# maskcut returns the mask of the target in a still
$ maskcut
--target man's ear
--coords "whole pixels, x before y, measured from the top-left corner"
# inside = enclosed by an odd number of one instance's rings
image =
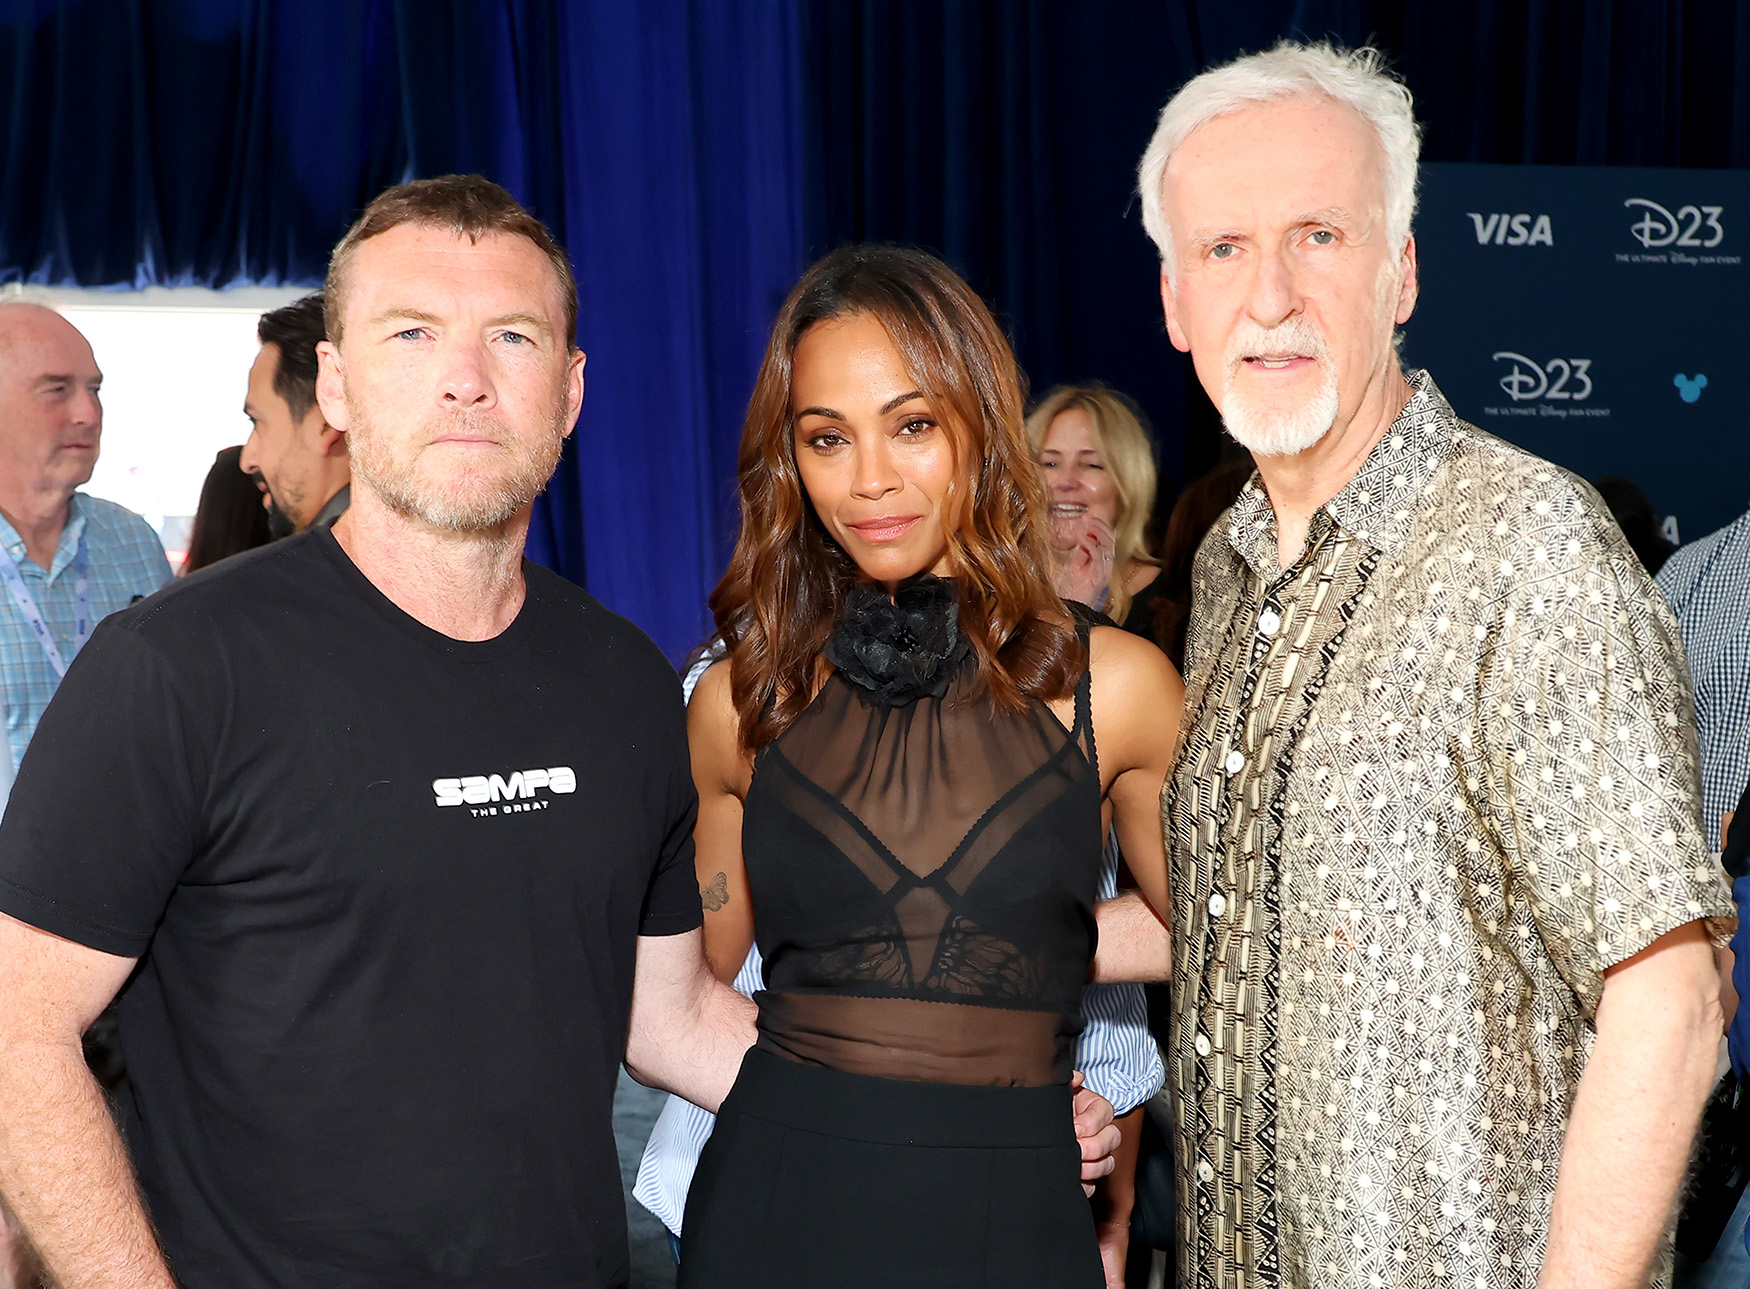
[[[295,433],[300,443],[308,444],[310,451],[318,458],[338,456],[344,457],[347,453],[346,441],[342,430],[329,423],[319,405],[311,407],[295,428]]]
[[[1416,246],[1414,236],[1409,236],[1401,256],[1402,280],[1396,305],[1395,324],[1400,326],[1409,320],[1413,312],[1419,296]]]
[[[1160,276],[1160,291],[1166,328],[1171,342],[1178,351],[1190,353],[1190,343],[1179,321],[1174,290],[1167,271],[1163,265]]]
[[[564,434],[568,437],[574,429],[580,412],[584,391],[584,380],[583,373],[587,356],[580,350],[574,348],[569,356],[566,376],[567,388],[567,416]]]
[[[321,411],[326,427],[344,433],[349,426],[344,390],[344,364],[336,345],[332,341],[324,340],[316,345],[319,367],[316,389],[317,404]]]

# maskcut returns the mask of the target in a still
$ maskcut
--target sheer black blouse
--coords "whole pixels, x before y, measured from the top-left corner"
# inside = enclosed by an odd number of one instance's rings
[[[974,694],[975,666],[961,651],[931,683],[878,687],[835,670],[810,707],[758,756],[744,809],[743,847],[767,978],[759,1003],[759,1046],[794,1060],[883,1077],[951,1083],[1032,1086],[1068,1081],[1080,1020],[1080,1001],[1095,943],[1093,908],[1100,856],[1100,793],[1086,673],[1077,684],[1074,727],[1067,730],[1042,702],[1013,714]]]

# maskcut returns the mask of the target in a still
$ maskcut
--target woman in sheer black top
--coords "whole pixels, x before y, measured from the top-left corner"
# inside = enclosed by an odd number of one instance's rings
[[[1105,826],[1116,826],[1141,892],[1157,910],[1167,906],[1158,796],[1171,757],[1183,691],[1176,673],[1151,644],[1108,628],[1079,629],[1052,589],[1042,490],[1022,428],[1020,380],[1006,342],[982,301],[937,259],[898,247],[858,247],[831,254],[807,273],[781,309],[748,414],[739,465],[744,524],[731,567],[711,602],[730,655],[702,678],[688,712],[700,809],[695,838],[712,968],[728,980],[757,936],[766,965],[757,1041],[724,1105],[688,1198],[681,1276],[683,1286],[1098,1286],[1103,1282],[1070,1119],[1070,1062],[1095,946],[1094,892]]]

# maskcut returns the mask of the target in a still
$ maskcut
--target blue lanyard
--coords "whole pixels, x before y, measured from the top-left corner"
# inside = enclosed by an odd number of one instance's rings
[[[17,565],[10,557],[0,557],[0,575],[57,677],[64,677],[67,666],[36,603],[27,588]],[[75,631],[72,651],[76,655],[89,639],[92,631],[88,570],[88,554],[85,540],[82,534],[76,549],[73,567],[75,578]]]

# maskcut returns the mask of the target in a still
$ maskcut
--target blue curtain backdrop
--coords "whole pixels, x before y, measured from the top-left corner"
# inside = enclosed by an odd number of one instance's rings
[[[1169,476],[1199,472],[1222,450],[1215,415],[1160,328],[1155,263],[1131,195],[1134,164],[1171,90],[1202,67],[1291,34],[1381,45],[1416,91],[1429,161],[1716,167],[1750,166],[1750,0],[1488,0],[1438,6],[1407,0],[1163,0],[504,0],[0,0],[0,280],[101,285],[317,282],[334,239],[375,191],[404,177],[475,169],[503,182],[557,231],[579,269],[581,342],[590,355],[584,416],[531,531],[531,552],[634,619],[677,656],[705,631],[704,598],[721,570],[734,520],[729,483],[742,410],[775,304],[808,257],[851,239],[897,239],[937,248],[994,302],[1036,387],[1096,375],[1137,396],[1157,421]]]
[[[588,354],[585,409],[552,486],[536,507],[530,553],[630,616],[677,657],[706,631],[705,599],[721,572],[734,519],[728,482],[740,421],[772,313],[800,269],[798,16],[794,0],[642,0],[636,5],[516,0],[19,0],[0,6],[0,280],[93,286],[319,284],[333,243],[376,191],[409,177],[474,170],[503,183],[554,229],[573,259],[580,285],[579,342]]]

